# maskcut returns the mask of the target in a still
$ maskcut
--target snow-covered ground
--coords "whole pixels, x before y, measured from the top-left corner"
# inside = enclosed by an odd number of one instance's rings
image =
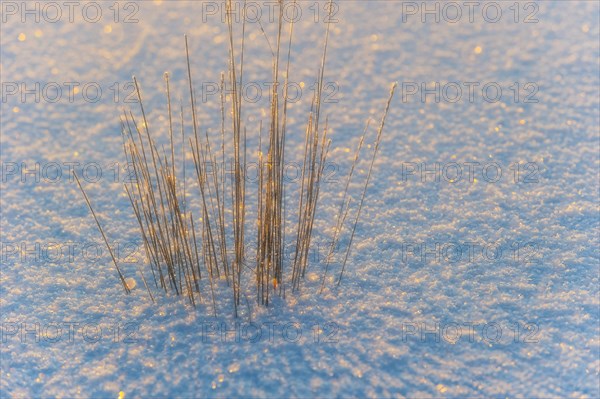
[[[196,310],[179,297],[156,292],[157,304],[150,302],[135,266],[144,266],[135,219],[121,184],[126,176],[118,117],[124,107],[139,113],[136,103],[130,103],[132,74],[139,78],[151,126],[162,133],[167,124],[163,72],[170,71],[175,102],[186,95],[186,71],[183,34],[188,33],[197,96],[207,95],[198,115],[204,128],[219,127],[219,98],[210,92],[227,66],[226,26],[221,19],[224,2],[142,1],[53,3],[3,1],[1,5],[2,163],[0,303],[0,397],[38,397],[445,397],[600,398],[599,205],[599,3],[592,1],[450,3],[379,1],[337,1],[325,75],[332,101],[323,106],[332,128],[331,178],[323,186],[310,270],[300,292],[277,300],[268,308],[256,306],[250,286],[242,318],[233,318],[227,297],[219,301],[219,316],[212,317],[207,295]],[[390,85],[399,82],[348,265],[339,290],[332,283],[318,296],[325,244],[331,237],[340,192],[367,117],[380,118]],[[303,95],[290,109],[290,148],[301,144],[327,18],[326,3],[298,2],[297,20],[291,76]],[[250,146],[256,146],[258,123],[268,88],[270,51],[258,23],[247,23],[246,76],[250,97],[261,87],[264,96],[245,110]],[[69,174],[70,166],[85,177],[84,186],[128,276],[138,284],[127,297],[83,198]],[[260,16],[272,46],[274,27],[269,22],[272,2],[248,2]],[[352,197],[359,198],[360,186],[351,186]],[[332,264],[331,278],[339,273],[339,262]],[[362,163],[357,173],[364,179],[367,165]]]

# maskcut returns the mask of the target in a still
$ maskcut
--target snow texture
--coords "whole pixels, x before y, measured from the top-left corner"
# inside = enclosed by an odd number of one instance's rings
[[[82,17],[85,2],[77,5],[69,22],[68,7],[57,1],[61,17],[40,2],[3,2],[1,27],[2,137],[0,397],[11,397],[161,397],[373,397],[600,398],[599,287],[599,2],[519,2],[517,22],[513,2],[496,2],[503,15],[494,23],[495,10],[480,3],[469,22],[469,8],[457,1],[462,17],[454,24],[455,10],[431,1],[426,6],[440,13],[423,16],[422,2],[372,1],[340,1],[332,26],[325,81],[332,83],[332,102],[323,105],[332,130],[331,178],[323,185],[311,266],[300,291],[275,300],[268,308],[257,306],[249,285],[240,318],[234,319],[225,286],[219,288],[218,317],[212,317],[207,293],[196,310],[181,298],[155,290],[156,305],[149,300],[135,265],[146,269],[136,222],[122,185],[125,174],[118,113],[130,108],[139,116],[138,104],[127,102],[132,74],[139,78],[151,128],[165,141],[167,123],[163,73],[170,71],[174,103],[189,108],[183,34],[188,34],[197,98],[227,69],[227,30],[219,15],[224,3],[179,1],[99,2]],[[333,262],[324,294],[318,296],[325,244],[330,240],[345,178],[366,119],[374,118],[366,143],[373,144],[375,130],[392,82],[399,81],[345,275],[339,288],[334,284],[341,262]],[[294,162],[302,159],[293,148],[300,148],[325,32],[326,4],[301,1],[302,16],[296,26],[291,75],[294,82],[304,82],[303,97],[290,108],[289,150]],[[119,259],[126,275],[137,283],[131,295],[126,295],[77,185],[68,177],[69,161],[86,177],[84,185],[111,242],[120,245]],[[247,23],[246,82],[265,83],[270,79],[271,51],[257,23]],[[256,149],[258,122],[269,99],[264,98],[244,109],[250,146]],[[219,130],[218,95],[199,106],[202,129]],[[350,191],[356,205],[368,164],[362,162]],[[268,22],[268,6],[259,1],[265,32],[274,46],[274,25]],[[440,82],[439,103],[431,93],[421,102],[421,82],[431,88]],[[478,82],[471,100],[465,82]],[[39,22],[22,8],[39,9]],[[95,183],[95,165],[104,173]],[[190,201],[198,196],[191,183]],[[499,86],[503,97],[492,101]],[[97,86],[103,91],[94,103]],[[489,82],[487,96],[480,89]]]

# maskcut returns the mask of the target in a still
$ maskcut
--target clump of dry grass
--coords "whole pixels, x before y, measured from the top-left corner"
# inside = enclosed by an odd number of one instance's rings
[[[321,180],[331,144],[328,134],[328,120],[322,121],[322,100],[330,27],[328,22],[324,38],[322,56],[318,68],[316,88],[306,122],[298,206],[295,215],[287,216],[285,173],[288,100],[287,91],[295,23],[287,25],[287,40],[284,44],[283,6],[280,12],[271,70],[273,84],[266,137],[260,123],[258,157],[258,187],[252,213],[256,215],[256,249],[252,254],[246,249],[249,207],[244,170],[248,156],[246,127],[243,123],[244,44],[246,27],[243,21],[241,37],[236,41],[231,13],[226,11],[229,54],[227,73],[221,75],[221,142],[219,147],[210,140],[208,132],[200,133],[187,36],[185,42],[192,136],[185,137],[186,117],[181,104],[179,114],[180,131],[175,133],[169,78],[165,73],[168,125],[168,149],[157,145],[154,131],[150,130],[138,81],[133,77],[140,108],[141,124],[131,111],[123,113],[121,119],[124,153],[136,179],[124,185],[139,227],[155,288],[185,296],[194,307],[208,294],[213,315],[218,313],[216,292],[220,281],[225,281],[232,297],[234,315],[238,315],[242,296],[249,285],[255,287],[257,304],[268,305],[273,294],[284,296],[288,286],[294,291],[298,290],[309,265],[309,253],[321,186]],[[329,268],[351,209],[349,188],[369,126],[368,122],[354,156],[335,223],[333,236],[322,273],[320,292],[324,289]],[[391,89],[376,137],[367,174],[355,214],[348,229],[350,236],[337,281],[339,286],[344,272],[380,144],[387,114],[396,88],[395,83]],[[186,202],[187,192],[185,160],[186,150],[191,153],[200,204],[194,208]],[[287,225],[294,225],[292,235],[295,245],[293,261],[288,266],[284,260],[284,247]],[[233,159],[233,172],[228,180],[223,169],[219,172],[207,170],[206,165],[225,161],[227,156]],[[82,186],[78,185],[108,246],[105,234]],[[131,292],[111,250],[112,258],[126,293]],[[150,297],[155,299],[141,269],[141,275]],[[229,101],[224,91],[226,81],[232,89]],[[181,160],[179,152],[176,135],[181,137]],[[285,90],[281,99],[278,92],[282,84]],[[246,264],[247,259],[253,259],[253,268]]]

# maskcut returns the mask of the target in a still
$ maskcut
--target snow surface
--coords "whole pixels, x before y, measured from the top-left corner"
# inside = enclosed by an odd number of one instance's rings
[[[158,132],[167,125],[162,72],[170,71],[175,99],[187,95],[183,35],[188,34],[197,91],[203,82],[218,82],[227,57],[225,25],[215,16],[202,20],[203,2],[137,2],[136,24],[122,21],[135,7],[119,1],[119,21],[115,23],[111,2],[98,2],[104,15],[98,23],[85,22],[77,8],[74,22],[21,21],[20,16],[8,15],[3,1],[0,68],[5,96],[8,82],[59,83],[65,90],[57,103],[9,94],[2,104],[2,198],[0,300],[1,310],[0,397],[405,397],[445,397],[600,398],[599,227],[599,2],[538,2],[537,23],[522,23],[534,7],[521,1],[519,23],[513,22],[512,2],[499,2],[504,14],[498,23],[485,22],[479,10],[471,24],[465,14],[459,23],[425,21],[405,13],[406,1],[339,1],[338,23],[333,24],[325,79],[339,85],[338,104],[326,104],[334,142],[331,157],[339,179],[323,186],[315,244],[330,240],[343,179],[367,117],[380,118],[391,82],[399,82],[345,276],[339,289],[332,284],[340,263],[334,263],[326,291],[317,296],[322,259],[313,261],[301,292],[276,301],[268,308],[258,307],[248,286],[249,307],[235,320],[226,296],[220,295],[218,318],[211,317],[207,299],[195,310],[181,298],[156,292],[157,304],[150,303],[134,263],[143,264],[138,252],[122,267],[138,285],[127,297],[76,184],[67,178],[67,166],[56,183],[7,173],[10,166],[73,162],[101,164],[104,178],[84,184],[112,243],[140,243],[136,223],[121,184],[113,178],[114,162],[124,163],[118,117],[123,107],[138,107],[124,102],[132,74],[139,78],[151,126]],[[472,101],[402,101],[401,82],[497,82],[503,89],[502,101],[487,103],[479,93]],[[324,30],[323,2],[318,24],[313,21],[312,2],[300,2],[304,14],[296,29],[292,74],[309,87],[318,67]],[[454,182],[402,175],[406,168],[424,162],[428,165],[475,162],[500,165],[503,173],[498,182],[489,182],[480,174]],[[247,81],[268,81],[269,53],[257,24],[248,24]],[[430,253],[424,261],[406,252],[408,243],[425,243],[429,249],[473,242],[490,249],[469,259],[464,249],[459,259],[445,252],[440,260]],[[300,143],[311,96],[307,95],[291,108],[290,148]],[[77,93],[69,103],[64,82],[98,83],[103,90],[101,100],[93,104]],[[199,116],[204,128],[218,127],[218,100],[202,105]],[[211,333],[220,327],[251,334],[261,325],[262,336],[254,341]],[[529,164],[537,181],[514,183],[514,163]],[[255,145],[260,104],[248,107],[249,145]],[[536,103],[523,103],[528,81],[537,84]],[[92,243],[101,247],[102,256],[81,253],[81,246]],[[509,87],[520,82],[521,99],[517,104]],[[36,244],[51,251],[36,259]],[[68,243],[78,243],[72,259],[68,255]],[[361,191],[358,183],[350,188],[355,200]],[[364,178],[367,165],[363,162],[357,174]],[[498,244],[504,252],[495,259],[493,251]],[[273,26],[264,24],[273,44]],[[112,99],[118,82],[119,102]],[[62,246],[62,255],[51,250]]]

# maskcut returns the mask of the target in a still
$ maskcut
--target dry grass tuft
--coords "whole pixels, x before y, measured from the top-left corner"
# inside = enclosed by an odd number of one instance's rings
[[[174,132],[174,119],[168,73],[164,75],[167,101],[168,129],[168,148],[158,147],[154,132],[150,130],[138,81],[134,76],[134,83],[140,107],[142,125],[131,111],[124,111],[121,120],[124,153],[135,174],[135,180],[124,186],[139,227],[155,289],[186,296],[194,307],[204,301],[205,294],[214,315],[218,314],[216,289],[225,281],[231,296],[235,317],[240,313],[241,297],[248,287],[255,287],[257,304],[268,305],[272,295],[285,296],[287,287],[297,292],[309,266],[309,251],[319,200],[321,180],[331,144],[328,134],[328,121],[322,119],[322,98],[330,28],[327,24],[317,76],[317,84],[306,123],[298,204],[295,214],[288,215],[286,208],[286,184],[284,178],[287,126],[287,91],[295,23],[287,24],[287,42],[283,37],[283,14],[279,16],[271,70],[273,85],[266,137],[263,139],[263,122],[259,129],[258,189],[250,212],[244,172],[247,159],[247,130],[243,123],[243,97],[245,22],[237,39],[229,11],[226,20],[229,36],[228,72],[221,75],[221,142],[218,146],[210,140],[208,132],[200,133],[187,36],[185,42],[192,135],[186,138],[186,118],[182,104],[179,113],[180,132]],[[321,279],[320,292],[324,289],[328,272],[351,209],[351,198],[348,192],[369,126],[367,122],[346,181]],[[350,236],[342,261],[336,285],[341,284],[381,140],[385,122],[396,85],[391,88],[385,109],[379,125],[367,174],[355,214],[348,228]],[[199,205],[187,204],[185,153],[191,153]],[[85,191],[77,179],[81,191],[108,248],[126,293],[130,291]],[[287,265],[283,256],[287,225],[292,225],[292,235],[295,245],[293,261]],[[250,254],[246,246],[249,214],[256,215],[256,248]],[[205,168],[227,158],[234,160],[231,176],[226,178],[224,167],[220,173]],[[154,302],[154,297],[141,269],[139,270],[149,295]],[[232,87],[230,101],[224,93],[225,81]],[[282,85],[285,89],[282,100],[276,89]],[[181,154],[177,146],[179,141],[181,137]],[[246,265],[251,258],[253,265]]]

